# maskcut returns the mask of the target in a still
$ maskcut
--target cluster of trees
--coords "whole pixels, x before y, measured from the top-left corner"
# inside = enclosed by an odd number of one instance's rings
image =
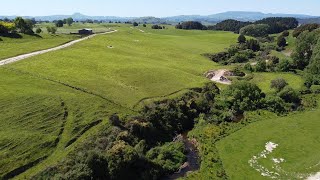
[[[34,34],[33,29],[33,28],[36,23],[37,22],[33,19],[23,19],[22,17],[18,17],[11,21],[8,20],[4,21],[0,21],[0,34],[16,33],[16,32],[20,33],[29,34]]]
[[[269,34],[269,30],[270,26],[266,24],[253,24],[246,26],[240,29],[240,34],[249,36],[258,37],[264,37],[268,35]]]
[[[208,113],[214,102],[215,97],[219,94],[219,89],[215,84],[210,83],[202,88],[198,88],[193,90],[179,98],[166,100],[148,105],[143,108],[140,115],[126,119],[120,119],[117,115],[113,115],[109,118],[110,124],[97,135],[93,137],[71,154],[63,161],[56,166],[49,168],[35,177],[43,180],[49,177],[60,179],[157,179],[177,171],[182,164],[186,159],[185,155],[186,151],[182,142],[178,140],[172,143],[172,139],[178,134],[194,127],[194,119],[202,113]]]
[[[56,34],[57,31],[57,27],[53,26],[50,26],[46,27],[48,33],[55,34]]]
[[[175,172],[186,159],[185,153],[186,153],[185,147],[181,141],[172,142],[173,137],[180,133],[193,128],[195,121],[200,115],[206,122],[218,125],[225,122],[233,122],[246,111],[254,111],[260,109],[265,109],[280,114],[293,110],[300,105],[301,99],[300,94],[288,86],[288,84],[282,79],[277,79],[271,82],[271,87],[275,89],[275,93],[267,96],[257,85],[246,81],[236,81],[221,93],[219,89],[214,83],[208,83],[202,88],[196,88],[177,99],[170,99],[150,104],[143,108],[140,115],[126,119],[121,119],[116,115],[112,115],[109,119],[110,125],[101,130],[99,134],[89,139],[65,159],[57,165],[48,168],[43,172],[35,176],[36,179],[45,179],[49,177],[56,179],[158,179],[164,176]]]
[[[57,28],[58,27],[62,27],[65,25],[63,24],[68,24],[68,26],[71,26],[74,22],[73,17],[72,19],[71,17],[66,19],[55,21],[54,22]]]
[[[320,28],[320,24],[304,24],[306,25],[302,25],[297,28],[294,30],[292,35],[294,36],[292,37],[298,37],[302,32],[307,31],[311,32],[319,28]]]
[[[235,63],[244,63],[248,61],[256,56],[255,52],[259,51],[261,47],[258,41],[253,39],[246,40],[245,36],[241,35],[240,35],[238,39],[239,43],[238,45],[233,45],[228,48],[227,51],[212,54],[208,53],[204,55],[213,61],[224,65]]]
[[[214,30],[229,31],[237,33],[239,33],[241,28],[242,28],[253,23],[249,22],[244,22],[236,20],[230,19],[226,20],[223,20],[225,21],[220,22],[213,26],[208,26],[209,31],[210,30]]]
[[[152,27],[150,28],[155,29],[165,29],[166,27],[165,26],[157,25],[152,25]]]
[[[207,30],[207,27],[202,24],[202,23],[195,21],[186,21],[188,22],[178,23],[180,24],[176,25],[176,29],[192,30]]]
[[[288,17],[269,17],[271,18],[267,18],[254,22],[255,23],[248,22],[244,22],[231,19],[223,21],[219,23],[218,23],[214,26],[209,26],[208,29],[217,30],[229,31],[246,35],[256,37],[264,37],[268,35],[269,34],[273,34],[283,32],[283,31],[296,28],[298,26],[298,22],[297,19]]]
[[[298,27],[299,23],[297,19],[292,17],[269,17],[271,18],[266,18],[255,22],[255,24],[266,24],[269,26],[268,31],[269,35],[270,34],[280,33],[286,30],[293,29],[297,27]]]
[[[0,21],[0,34],[8,34],[8,33],[13,31],[14,29],[15,31],[15,23],[11,22]]]

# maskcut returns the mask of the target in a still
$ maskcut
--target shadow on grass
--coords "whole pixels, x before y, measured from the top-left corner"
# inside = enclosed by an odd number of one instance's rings
[[[19,39],[23,38],[22,35],[21,35],[17,33],[1,33],[0,36],[5,37]],[[44,38],[38,34],[26,34],[32,36],[39,38]]]

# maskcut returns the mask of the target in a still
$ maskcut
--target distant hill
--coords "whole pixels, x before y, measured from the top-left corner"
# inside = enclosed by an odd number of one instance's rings
[[[196,15],[186,15],[167,17],[162,18],[152,17],[128,17],[106,16],[90,16],[84,15],[80,13],[76,13],[71,15],[63,15],[41,16],[32,17],[30,16],[23,16],[26,18],[34,18],[37,20],[50,21],[68,18],[71,17],[77,21],[81,21],[89,19],[103,21],[135,21],[143,23],[145,22],[154,24],[161,23],[176,23],[186,21],[197,21],[211,23],[215,23],[220,22],[227,19],[233,19],[243,21],[256,21],[264,18],[271,17],[294,17],[298,19],[302,22],[305,22],[306,19],[312,19],[318,22],[318,17],[308,15],[298,14],[277,14],[256,12],[236,11],[225,12],[206,16]],[[8,18],[13,19],[17,16],[0,16],[0,19]]]

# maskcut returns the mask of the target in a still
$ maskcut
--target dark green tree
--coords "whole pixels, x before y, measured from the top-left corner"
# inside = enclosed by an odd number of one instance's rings
[[[59,20],[55,23],[56,27],[63,27],[64,23],[64,21],[63,20]]]
[[[238,43],[242,44],[245,43],[246,43],[246,37],[244,35],[240,34],[238,38]]]
[[[281,36],[279,36],[277,40],[277,45],[280,47],[285,47],[287,44],[285,37]]]
[[[74,21],[73,18],[69,17],[71,18],[67,18],[66,21],[66,25],[67,23],[70,27],[72,25]]]

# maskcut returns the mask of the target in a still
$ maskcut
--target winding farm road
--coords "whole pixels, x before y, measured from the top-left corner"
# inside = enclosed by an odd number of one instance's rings
[[[50,52],[55,51],[69,47],[75,44],[85,40],[90,39],[100,34],[92,34],[92,35],[79,39],[75,40],[59,46],[52,48],[44,50],[42,50],[34,52],[21,55],[5,59],[0,61],[0,66],[1,66],[15,62],[19,61],[35,56],[43,54]],[[102,34],[110,34],[118,31],[116,30],[114,30],[112,31],[107,32],[103,33],[99,33]]]

